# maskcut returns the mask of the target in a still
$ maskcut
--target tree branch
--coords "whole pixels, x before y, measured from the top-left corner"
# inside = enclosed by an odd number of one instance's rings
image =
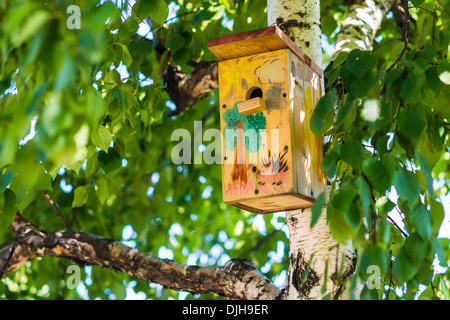
[[[266,299],[276,299],[281,292],[247,259],[232,259],[221,267],[204,267],[183,265],[167,259],[161,259],[144,252],[129,247],[120,242],[85,232],[78,232],[74,233],[63,231],[46,233],[45,239],[39,236],[34,236],[18,245],[8,268],[8,273],[17,270],[27,262],[40,257],[51,256],[74,260],[77,264],[97,266],[125,273],[133,277],[144,281],[158,283],[169,289],[186,291],[194,293],[213,293],[233,299],[249,299],[253,300]],[[7,260],[8,252],[4,251],[0,256],[0,270]]]
[[[408,48],[409,39],[410,33],[410,16],[408,6],[408,0],[401,0],[401,4],[403,8],[404,17],[404,21],[402,33],[402,37],[401,41],[404,42],[404,46],[401,52],[393,64],[387,69],[386,73],[389,73],[400,61],[403,56],[406,52]]]
[[[166,89],[171,99],[176,104],[177,109],[170,113],[169,116],[173,116],[177,115],[193,106],[198,101],[208,96],[210,92],[218,88],[218,63],[214,61],[207,61],[196,64],[193,72],[189,74],[182,73],[178,68],[168,65],[163,74],[165,82],[167,86]]]

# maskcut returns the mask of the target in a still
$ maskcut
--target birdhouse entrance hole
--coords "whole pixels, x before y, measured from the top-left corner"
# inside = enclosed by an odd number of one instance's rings
[[[263,98],[263,94],[262,89],[256,86],[249,88],[246,94],[246,100],[248,100],[259,97],[259,98]]]

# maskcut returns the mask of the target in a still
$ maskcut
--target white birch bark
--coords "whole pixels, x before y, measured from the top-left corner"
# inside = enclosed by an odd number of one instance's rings
[[[325,207],[319,220],[313,228],[309,228],[312,214],[310,209],[287,211],[287,222],[289,231],[290,247],[290,269],[288,274],[287,287],[284,298],[289,300],[300,299],[320,299],[329,294],[331,299],[348,299],[348,294],[346,280],[352,275],[355,270],[356,256],[353,250],[350,242],[345,245],[341,245],[336,242],[331,235],[326,219],[326,207]],[[307,272],[306,279],[303,275]],[[299,278],[304,280],[299,283]]]
[[[335,51],[331,59],[334,60],[340,52],[350,51],[357,48],[364,50],[372,50],[373,42],[377,31],[380,27],[383,20],[388,12],[397,1],[398,0],[357,0],[354,4],[350,6],[347,16],[341,25],[340,30],[337,36]]]
[[[276,25],[310,58],[319,66],[322,68],[323,65],[321,39],[320,14],[320,5],[319,1],[303,0],[267,0],[268,20],[268,26]]]

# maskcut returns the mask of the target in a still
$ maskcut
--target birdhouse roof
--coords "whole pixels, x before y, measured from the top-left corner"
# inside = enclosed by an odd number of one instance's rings
[[[220,60],[227,60],[261,53],[283,49],[289,49],[294,53],[312,69],[321,76],[322,72],[321,68],[310,59],[301,49],[296,46],[294,42],[288,38],[279,27],[275,26],[269,26],[271,27],[230,35],[208,40],[208,49],[213,52]]]

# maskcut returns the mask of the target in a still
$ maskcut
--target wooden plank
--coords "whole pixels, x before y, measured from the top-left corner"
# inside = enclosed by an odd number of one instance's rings
[[[266,197],[250,199],[246,199],[239,201],[233,202],[229,202],[229,204],[248,211],[262,214],[290,210],[305,208],[311,207],[314,202],[313,198],[304,197],[301,195],[293,193],[288,193],[286,194],[278,195]]]
[[[246,116],[250,115],[251,114],[255,114],[259,112],[263,112],[266,108],[264,100],[258,97],[237,104],[238,110],[241,115]]]
[[[271,27],[230,35],[208,40],[208,47],[219,59],[224,60],[234,59],[246,56],[288,48],[291,50],[303,61],[321,77],[322,77],[322,69],[316,64],[300,49],[295,44],[295,43],[286,36],[279,27],[275,26],[269,26]]]
[[[296,150],[293,161],[297,169],[296,186],[295,190],[301,194],[315,198],[325,189],[326,183],[326,178],[324,173],[321,169],[321,165],[323,149],[322,139],[314,135],[309,126],[310,119],[313,111],[321,95],[321,87],[320,80],[316,74],[300,59],[295,54],[289,54],[288,63],[292,66],[291,71],[291,75],[290,90],[293,90],[292,109],[292,127],[293,145]]]

